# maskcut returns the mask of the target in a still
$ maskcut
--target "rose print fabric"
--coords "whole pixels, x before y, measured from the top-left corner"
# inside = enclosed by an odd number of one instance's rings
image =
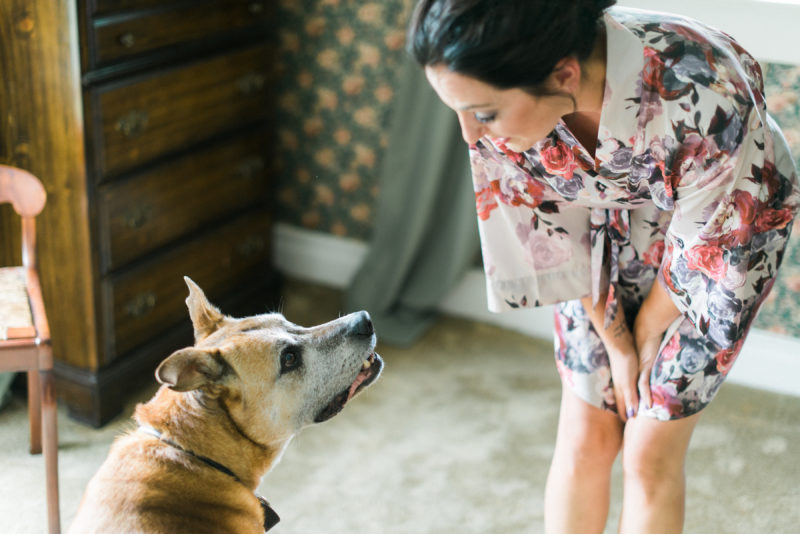
[[[490,310],[502,311],[555,303],[556,357],[562,380],[588,402],[616,411],[607,356],[578,299],[591,293],[595,301],[607,291],[606,320],[624,312],[630,325],[653,283],[662,283],[683,315],[667,331],[651,376],[655,405],[639,412],[661,419],[680,418],[697,412],[710,402],[736,357],[757,310],[773,284],[800,200],[794,164],[781,133],[766,112],[760,67],[731,37],[690,19],[616,7],[606,12],[607,59],[606,86],[596,151],[593,158],[561,122],[543,141],[522,154],[513,152],[497,140],[482,138],[470,151]]]

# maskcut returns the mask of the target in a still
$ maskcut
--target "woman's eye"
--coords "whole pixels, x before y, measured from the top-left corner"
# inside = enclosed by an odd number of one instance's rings
[[[489,123],[496,119],[496,113],[475,113],[474,115],[476,120],[481,123]]]

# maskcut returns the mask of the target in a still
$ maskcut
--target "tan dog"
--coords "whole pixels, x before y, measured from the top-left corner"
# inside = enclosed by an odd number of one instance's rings
[[[208,302],[201,289],[186,277],[190,292],[187,302],[195,334],[195,346],[176,351],[160,364],[155,374],[162,386],[149,402],[137,406],[134,418],[141,427],[115,440],[108,457],[88,485],[70,532],[76,534],[175,533],[211,533],[260,534],[277,522],[277,517],[254,492],[262,477],[277,462],[293,436],[305,426],[332,418],[349,400],[378,378],[384,363],[374,351],[376,339],[368,313],[361,311],[313,328],[303,328],[288,322],[281,314],[266,314],[243,318],[226,317]]]

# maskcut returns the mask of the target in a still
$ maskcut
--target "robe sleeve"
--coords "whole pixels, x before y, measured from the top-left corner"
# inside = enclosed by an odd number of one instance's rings
[[[745,105],[715,95],[702,95],[693,115],[672,123],[673,131],[663,139],[669,155],[665,162],[664,185],[673,202],[673,216],[666,233],[665,252],[659,272],[659,280],[668,291],[675,305],[718,350],[736,349],[744,337],[759,307],[774,281],[797,207],[796,174],[791,166],[779,170],[776,166],[776,155],[788,150],[779,135],[775,138],[765,110],[752,103]]]
[[[521,155],[499,156],[493,147],[487,147],[480,142],[470,148],[470,153],[483,260],[487,283],[488,306],[491,311],[498,312],[544,305],[582,297],[590,292],[589,209],[566,202],[543,181],[538,179],[535,171]]]

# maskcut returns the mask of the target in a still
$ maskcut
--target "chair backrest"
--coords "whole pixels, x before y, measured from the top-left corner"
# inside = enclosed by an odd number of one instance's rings
[[[16,212],[23,217],[34,217],[40,213],[46,202],[46,192],[41,182],[32,174],[24,170],[0,164],[0,203],[10,202]]]
[[[46,202],[46,192],[40,180],[30,173],[21,169],[0,164],[0,203],[10,203],[17,214],[21,215],[22,223],[22,250],[23,266],[36,268],[36,256],[35,251],[36,245],[35,218],[42,210]]]

